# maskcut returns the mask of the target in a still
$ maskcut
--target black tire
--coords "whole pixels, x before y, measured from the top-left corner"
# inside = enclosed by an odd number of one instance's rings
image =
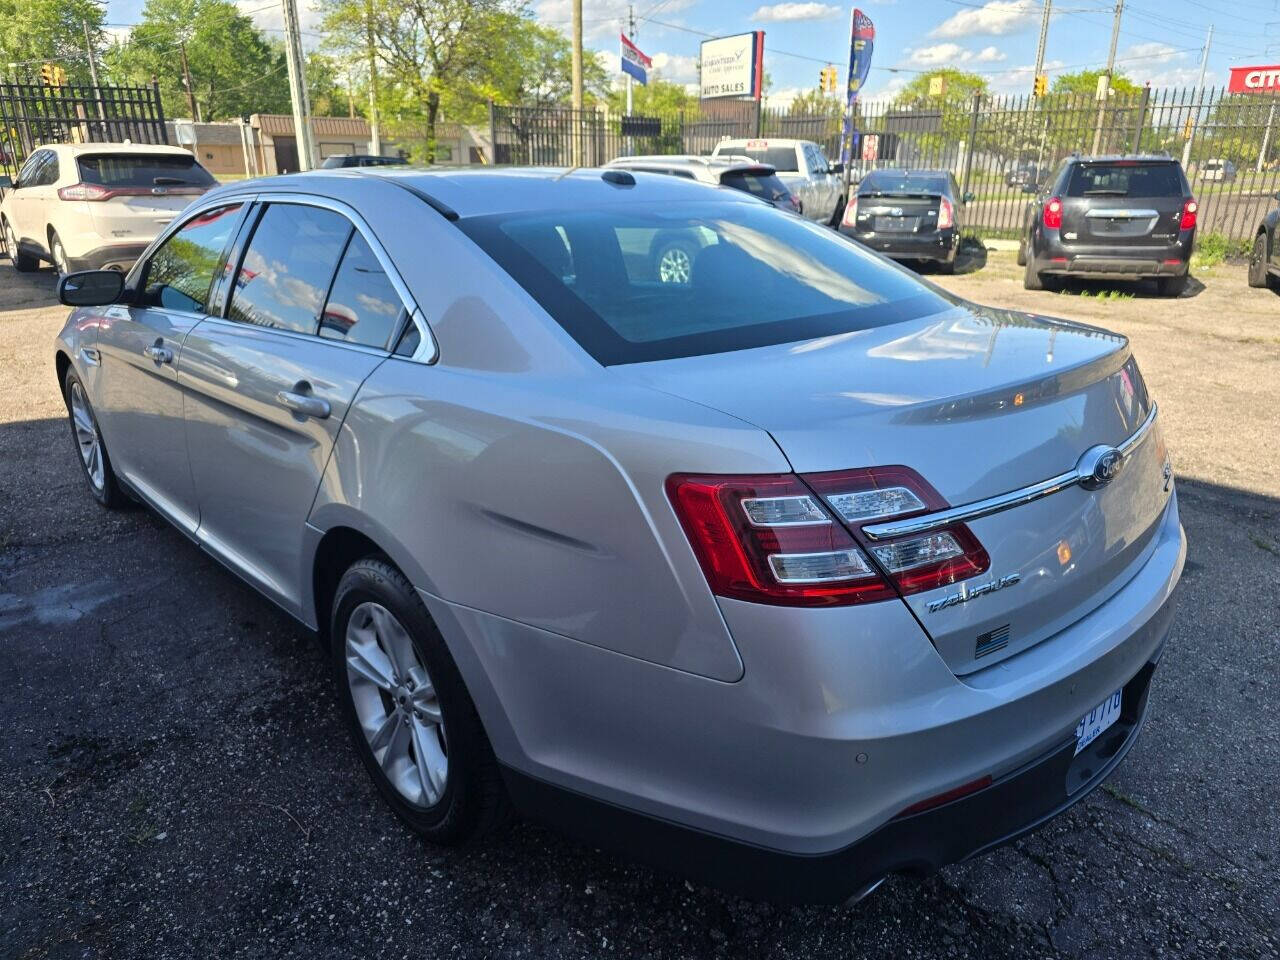
[[[83,385],[74,368],[69,367],[64,378],[63,394],[68,413],[68,420],[77,459],[90,492],[101,505],[109,509],[117,509],[125,506],[128,501],[116,477],[91,405]],[[96,482],[85,457],[73,407],[73,395],[78,389],[97,441],[102,473],[101,483]]]
[[[24,253],[19,250],[16,238],[7,220],[0,220],[0,229],[4,231],[5,244],[9,254],[12,266],[19,272],[35,272],[41,264],[39,258],[28,253]]]
[[[380,556],[370,556],[356,562],[344,573],[335,593],[331,623],[331,661],[338,697],[356,748],[383,798],[405,824],[431,842],[450,846],[464,844],[496,829],[509,821],[511,809],[492,748],[458,670],[439,631],[416,592],[397,569]],[[348,624],[358,605],[370,601],[385,607],[407,631],[421,664],[427,669],[439,703],[447,745],[448,773],[443,794],[429,807],[412,804],[397,790],[382,768],[359,723],[347,673],[346,642]]]
[[[1026,290],[1038,291],[1046,289],[1044,278],[1035,270],[1033,262],[1029,259],[1025,259],[1023,285]]]
[[[1265,231],[1257,234],[1252,247],[1249,262],[1247,280],[1249,287],[1264,288],[1269,286],[1268,277],[1269,247]]]
[[[1157,289],[1160,296],[1177,298],[1185,291],[1189,277],[1185,274],[1180,276],[1170,276],[1157,278]]]
[[[51,261],[56,272],[61,276],[71,272],[68,258],[57,232],[51,229],[49,233],[49,246]]]
[[[937,272],[942,275],[954,275],[956,271],[955,261],[937,261]]]
[[[1025,267],[1027,263],[1027,241],[1025,237],[1020,239],[1016,256],[1016,265]]]
[[[846,205],[846,198],[842,195],[838,201],[834,210],[832,216],[828,222],[828,226],[838,229],[841,223]]]

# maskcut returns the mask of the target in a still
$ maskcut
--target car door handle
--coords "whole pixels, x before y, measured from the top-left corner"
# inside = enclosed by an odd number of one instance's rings
[[[329,402],[321,398],[288,391],[281,391],[276,394],[276,401],[281,405],[299,416],[317,419],[326,419],[330,416],[331,408]]]
[[[144,348],[143,354],[154,361],[157,365],[166,364],[171,364],[174,357],[173,351],[158,342]]]

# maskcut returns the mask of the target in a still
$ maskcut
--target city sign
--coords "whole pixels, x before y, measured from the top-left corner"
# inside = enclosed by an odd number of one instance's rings
[[[1261,93],[1280,94],[1280,65],[1266,65],[1262,66],[1230,67],[1230,78],[1228,89],[1229,93]]]

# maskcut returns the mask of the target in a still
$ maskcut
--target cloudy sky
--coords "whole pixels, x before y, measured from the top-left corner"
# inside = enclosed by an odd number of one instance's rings
[[[1039,0],[861,0],[862,8],[876,23],[877,39],[867,96],[890,94],[918,72],[944,65],[986,74],[994,91],[1029,92],[1041,11]],[[696,82],[699,43],[703,38],[761,29],[765,31],[765,63],[771,82],[770,99],[782,101],[817,84],[818,71],[828,62],[841,66],[847,56],[850,6],[800,0],[772,3],[753,0],[636,0],[637,46],[653,57],[658,74],[674,82]],[[1215,30],[1207,83],[1225,84],[1229,65],[1280,63],[1280,0],[1126,0],[1117,66],[1138,82],[1150,81],[1153,86],[1194,84],[1206,28],[1213,21]],[[1099,66],[1105,63],[1113,13],[1111,0],[1056,0],[1045,60],[1051,74]],[[616,67],[618,32],[626,25],[627,0],[583,0],[586,43]],[[571,0],[531,0],[531,7],[541,20],[569,32]],[[280,30],[279,4],[265,0],[237,0],[266,30]],[[109,0],[108,20],[125,25],[137,19],[143,0]],[[317,28],[307,0],[301,0],[306,32]],[[318,44],[319,35],[308,33],[307,46]]]

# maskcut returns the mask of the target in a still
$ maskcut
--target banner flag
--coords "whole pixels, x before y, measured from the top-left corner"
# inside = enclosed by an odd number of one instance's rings
[[[642,52],[624,35],[620,34],[620,58],[621,70],[643,85],[647,85],[647,73],[652,64],[652,59]]]
[[[854,105],[868,75],[874,46],[875,32],[874,24],[860,9],[854,8],[851,18],[851,37],[848,76],[841,142],[841,159],[847,171],[851,156],[853,133]]]

